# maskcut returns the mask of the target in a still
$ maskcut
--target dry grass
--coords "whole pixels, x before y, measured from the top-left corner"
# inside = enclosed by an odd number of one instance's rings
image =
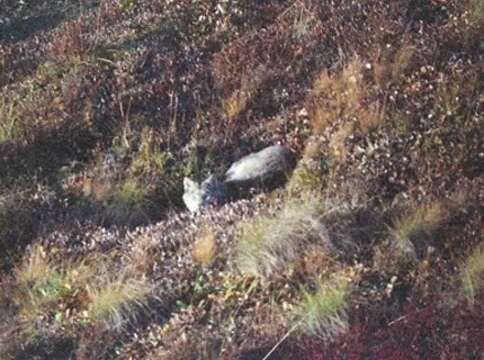
[[[49,48],[49,55],[58,60],[68,60],[75,57],[80,58],[85,55],[90,51],[91,47],[87,39],[90,30],[87,23],[82,21],[82,18],[78,20],[66,23],[64,29],[59,34]]]
[[[395,53],[390,56],[384,57],[380,60],[372,65],[373,72],[373,76],[375,83],[379,89],[384,90],[388,89],[389,85],[393,83],[396,84],[400,83],[404,75],[411,65],[415,54],[416,48],[408,43],[404,43]]]
[[[480,0],[470,0],[469,3],[468,8],[468,12],[469,10],[471,20],[477,24],[481,24],[481,27],[484,20],[484,2]]]
[[[89,256],[80,262],[61,262],[52,260],[42,246],[34,246],[24,260],[14,271],[14,282],[12,286],[13,301],[18,309],[16,317],[19,330],[32,338],[27,341],[33,341],[39,332],[52,330],[59,326],[82,326],[86,324],[108,324],[116,328],[122,325],[125,319],[132,317],[135,310],[142,306],[146,297],[151,290],[151,286],[143,279],[138,277],[128,268],[122,271],[120,275],[114,277],[109,274],[113,271],[108,265],[110,261],[108,257],[96,255]]]
[[[196,262],[200,263],[202,265],[208,265],[214,260],[217,251],[216,236],[210,229],[206,228],[201,231],[200,236],[196,241],[193,246],[192,255]]]
[[[441,202],[435,201],[430,203],[417,206],[416,208],[411,209],[396,219],[390,229],[389,249],[376,254],[377,261],[381,261],[393,268],[397,269],[406,264],[415,264],[426,250],[432,235],[437,228],[442,225],[449,215],[448,208]]]
[[[329,128],[333,128],[330,140],[331,159],[337,164],[344,163],[347,151],[345,143],[347,137],[356,131],[365,134],[378,126],[385,120],[385,104],[380,104],[379,100],[369,101],[371,85],[364,78],[364,66],[359,58],[355,57],[339,72],[332,74],[325,70],[319,74],[313,85],[310,99],[311,119],[314,134],[322,134]]]
[[[365,99],[369,94],[369,84],[365,81],[364,74],[364,67],[360,59],[355,57],[340,71],[334,74],[330,74],[327,70],[322,71],[314,82],[311,96],[312,110],[312,122],[313,128],[316,133],[323,133],[326,128],[339,122],[343,122],[343,128],[350,124],[363,133],[366,133],[378,125],[383,121],[384,113],[384,107],[377,102],[365,103]]]
[[[412,211],[396,219],[395,223],[391,229],[391,233],[394,238],[401,240],[405,239],[412,240],[421,235],[430,233],[443,223],[448,216],[448,211],[442,202],[435,201],[430,203],[421,205]]]
[[[332,169],[334,173],[338,166],[344,163],[346,158],[347,154],[346,140],[353,131],[352,125],[348,124],[343,124],[332,134],[330,139],[329,146],[330,152],[334,165]]]
[[[484,244],[482,244],[477,247],[474,250],[461,266],[460,271],[461,289],[462,293],[469,301],[474,302],[476,296],[484,287]]]
[[[146,306],[146,298],[152,289],[150,285],[146,280],[133,278],[128,274],[122,274],[113,279],[105,279],[96,286],[87,288],[89,301],[88,312],[89,319],[95,322],[100,322],[115,328],[119,328],[124,324],[126,319],[134,317],[137,310]]]
[[[251,92],[240,90],[232,94],[228,99],[223,102],[223,111],[227,119],[231,122],[237,117],[246,109],[249,102],[252,97]]]
[[[148,236],[144,236],[141,238],[137,239],[133,248],[130,253],[128,257],[127,266],[127,271],[133,274],[139,275],[143,275],[148,273],[151,271],[156,259],[155,250],[158,244],[159,243]]]
[[[328,172],[329,172],[326,154],[322,154],[322,145],[319,139],[310,139],[306,145],[302,159],[298,163],[289,180],[286,186],[286,188],[289,198],[300,194],[309,193],[321,193],[326,186]]]
[[[264,66],[261,65],[250,73],[243,76],[242,78],[240,87],[233,92],[229,97],[222,101],[222,112],[230,125],[248,108],[248,107],[256,95],[264,81],[266,77]]]
[[[81,183],[82,191],[82,195],[93,199],[99,202],[103,202],[107,200],[111,194],[113,190],[113,185],[112,181],[108,181],[101,179],[95,178],[93,174],[89,174],[82,179],[82,185]]]
[[[373,80],[378,91],[386,91],[391,83],[399,83],[412,63],[415,51],[415,47],[405,44],[390,57],[384,57],[379,62],[363,64],[359,58],[355,57],[339,72],[331,74],[326,70],[320,73],[314,82],[310,101],[312,110],[312,123],[315,133],[323,133],[325,129],[337,123],[341,124],[333,142],[338,144],[336,152],[343,152],[342,141],[355,130],[365,134],[381,124],[384,120],[387,112],[385,99],[381,102],[377,100],[368,101],[371,97],[371,91],[372,87],[369,81],[365,80],[365,69],[372,69]]]
[[[0,100],[0,144],[15,139],[20,130],[19,127],[19,119],[17,114],[16,105],[13,103],[8,103],[4,98]]]
[[[326,228],[322,222],[323,204],[320,199],[316,198],[311,201],[304,202],[294,201],[287,204],[284,209],[274,217],[267,217],[259,216],[255,221],[244,226],[239,237],[236,262],[241,273],[259,276],[269,276],[286,271],[288,266],[299,258],[314,244],[321,246],[330,251],[333,247]]]
[[[364,95],[363,88],[362,65],[360,61],[355,58],[340,72],[335,74],[331,74],[326,70],[321,72],[314,83],[312,92],[314,97],[312,120],[313,127],[316,133],[322,133],[329,126],[342,119],[347,119],[355,116],[361,107],[360,102]]]
[[[160,150],[161,146],[157,142],[157,136],[153,131],[148,128],[144,128],[141,134],[139,149],[133,157],[130,169],[135,175],[149,175],[153,173],[163,173],[166,168],[166,164],[170,159],[171,155],[169,153]]]
[[[84,263],[60,264],[51,260],[46,253],[42,246],[34,246],[30,251],[20,266],[14,270],[16,284],[14,294],[14,301],[19,308],[18,316],[22,324],[21,328],[35,336],[41,329],[39,321],[44,322],[54,320],[58,322],[63,318],[67,303],[72,303],[75,298],[80,301],[79,293],[87,284],[93,273],[93,268],[88,266]],[[43,330],[47,329],[48,325],[44,323]],[[76,303],[74,307],[82,304]]]
[[[133,225],[149,219],[150,215],[150,207],[153,205],[149,197],[149,189],[141,184],[137,179],[128,178],[116,186],[113,192],[107,202],[107,207],[105,212],[108,220],[118,224],[122,224]]]

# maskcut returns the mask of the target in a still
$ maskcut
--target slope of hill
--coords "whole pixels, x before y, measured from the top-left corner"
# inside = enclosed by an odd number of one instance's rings
[[[484,351],[484,145],[484,40],[484,6],[481,0],[293,0],[240,1],[236,0],[93,0],[22,1],[0,0],[0,311],[0,359],[416,359],[426,358],[479,359]],[[220,174],[244,155],[279,142],[292,150],[299,161],[285,186],[190,215],[182,205],[183,177],[203,180],[209,173]]]

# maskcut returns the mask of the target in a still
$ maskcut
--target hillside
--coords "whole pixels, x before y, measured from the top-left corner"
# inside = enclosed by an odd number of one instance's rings
[[[0,0],[0,359],[282,359],[481,359],[484,348],[484,4],[481,0],[48,0]],[[291,150],[298,162],[282,187],[254,190],[235,200],[191,214],[182,203],[184,177],[202,181],[210,174],[221,175],[239,158],[277,143]]]

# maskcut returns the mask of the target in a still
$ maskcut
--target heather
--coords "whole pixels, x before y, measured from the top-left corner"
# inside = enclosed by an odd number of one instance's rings
[[[480,0],[406,0],[244,1],[166,0],[0,1],[0,311],[0,357],[7,359],[362,359],[479,358],[483,351],[484,290],[483,219],[484,182],[483,111],[484,10]],[[273,144],[283,144],[298,160],[285,185],[242,194],[231,201],[190,214],[182,203],[184,177],[201,182],[210,174],[221,175],[239,158]]]

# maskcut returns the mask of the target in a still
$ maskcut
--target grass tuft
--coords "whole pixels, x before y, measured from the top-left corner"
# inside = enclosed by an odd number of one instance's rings
[[[302,159],[298,163],[287,184],[286,187],[287,192],[290,197],[300,194],[309,193],[321,193],[327,185],[327,178],[329,171],[329,167],[328,160],[322,152],[322,146],[319,140],[311,139],[306,146]]]
[[[448,217],[448,209],[440,202],[436,201],[430,203],[421,205],[407,212],[396,219],[390,229],[390,249],[379,253],[377,252],[377,258],[383,262],[388,264],[392,267],[400,268],[405,265],[416,264],[419,259],[424,253],[434,232]]]
[[[480,0],[470,0],[469,5],[469,11],[471,19],[477,24],[482,24],[484,20],[484,2]]]
[[[17,113],[15,103],[7,104],[7,100],[3,99],[0,102],[0,144],[9,141],[14,140],[19,132],[19,121]]]
[[[109,220],[117,224],[134,225],[147,220],[150,215],[150,207],[153,205],[149,198],[149,189],[141,184],[135,179],[129,178],[119,184],[114,190],[107,203],[106,213]]]
[[[461,266],[460,273],[460,277],[462,285],[461,289],[463,294],[466,298],[473,303],[478,292],[484,288],[484,244],[482,244],[477,247],[465,261]]]
[[[131,169],[134,174],[139,174],[148,175],[152,173],[159,173],[163,174],[166,170],[167,164],[172,157],[170,153],[160,150],[160,146],[157,142],[156,135],[148,128],[144,128],[141,134],[139,148],[133,158],[131,165]]]
[[[204,229],[201,233],[199,238],[194,244],[192,251],[192,255],[195,260],[199,263],[203,265],[207,265],[211,263],[214,259],[216,255],[217,250],[216,241],[216,237],[214,233],[209,229]]]
[[[146,306],[146,296],[151,292],[151,287],[145,280],[128,277],[123,274],[113,280],[110,280],[93,288],[88,288],[89,305],[88,310],[89,318],[96,322],[102,322],[115,328],[121,327],[124,323],[126,318],[132,317],[135,310]]]
[[[31,250],[29,255],[19,268],[16,269],[16,278],[19,285],[20,292],[17,301],[21,308],[22,317],[28,322],[33,321],[37,316],[45,314],[47,311],[46,307],[60,300],[64,294],[68,292],[67,275],[56,267],[48,260],[44,249],[40,246],[34,246]]]
[[[401,217],[397,218],[391,230],[392,235],[399,240],[403,240],[407,239],[412,241],[425,234],[429,234],[435,230],[447,217],[448,213],[444,206],[441,202],[433,202],[431,203],[422,205],[417,207],[416,209]]]
[[[342,275],[337,275],[333,280],[319,283],[315,292],[303,291],[303,298],[296,308],[294,314],[295,318],[299,323],[300,329],[305,333],[320,337],[324,340],[330,340],[340,334],[344,333],[348,328],[348,319],[349,297],[351,289],[350,284],[350,280]]]
[[[332,248],[326,228],[321,221],[322,209],[321,200],[317,199],[306,203],[296,201],[288,203],[283,210],[274,217],[265,217],[261,216],[251,223],[244,225],[239,240],[236,262],[240,271],[245,274],[265,277],[284,270],[292,262],[296,260],[313,244],[323,246],[328,250]]]
[[[89,278],[93,273],[91,268],[82,263],[74,263],[63,266],[52,261],[48,256],[42,246],[33,246],[29,253],[20,266],[15,269],[16,288],[14,301],[17,305],[19,309],[19,315],[24,325],[24,330],[33,331],[34,335],[37,329],[37,325],[40,320],[45,321],[55,319],[59,319],[62,314],[63,304],[70,302],[77,291],[86,285]]]

